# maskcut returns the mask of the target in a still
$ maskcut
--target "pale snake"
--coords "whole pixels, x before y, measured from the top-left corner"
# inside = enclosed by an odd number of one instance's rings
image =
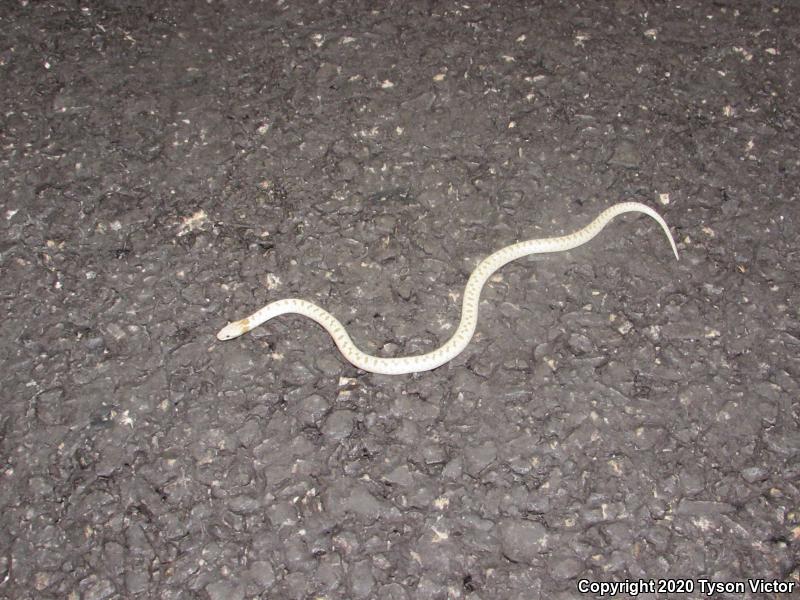
[[[413,356],[385,358],[367,354],[358,349],[339,320],[322,308],[306,300],[292,298],[273,301],[246,318],[230,323],[221,329],[217,335],[218,340],[229,340],[248,332],[274,317],[289,313],[301,314],[315,321],[328,331],[344,357],[355,366],[363,370],[383,374],[403,374],[432,370],[448,362],[462,352],[470,342],[477,325],[480,294],[485,283],[495,272],[508,263],[528,255],[565,251],[585,244],[597,235],[616,216],[630,212],[640,212],[648,215],[658,222],[668,238],[676,258],[678,254],[675,242],[664,219],[654,210],[644,204],[624,201],[605,210],[593,221],[582,229],[566,236],[528,240],[507,246],[495,252],[479,263],[470,276],[463,294],[461,318],[456,330],[449,340],[440,347],[427,353]]]

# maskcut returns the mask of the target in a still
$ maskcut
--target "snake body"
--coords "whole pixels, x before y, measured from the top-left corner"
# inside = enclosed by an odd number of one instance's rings
[[[529,240],[513,244],[496,251],[479,263],[470,276],[463,295],[461,317],[458,327],[450,339],[440,347],[427,353],[413,356],[386,358],[367,354],[358,349],[340,321],[324,309],[306,300],[293,298],[274,301],[244,319],[230,323],[221,329],[217,335],[218,340],[229,340],[244,334],[267,321],[283,314],[294,313],[308,317],[326,329],[345,358],[359,369],[379,374],[403,374],[432,370],[450,361],[464,350],[471,340],[477,325],[480,294],[487,280],[498,270],[510,262],[529,255],[565,251],[583,245],[599,234],[610,221],[621,214],[632,212],[644,213],[656,220],[666,234],[676,258],[678,254],[675,242],[664,219],[654,210],[643,204],[635,202],[623,202],[615,205],[601,212],[598,217],[582,229],[565,236]]]

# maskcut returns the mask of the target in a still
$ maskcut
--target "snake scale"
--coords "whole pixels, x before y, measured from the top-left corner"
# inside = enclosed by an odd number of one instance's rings
[[[477,325],[480,294],[487,280],[498,270],[508,263],[528,255],[566,251],[585,244],[601,232],[610,221],[621,214],[633,212],[644,213],[657,221],[666,235],[677,260],[678,256],[676,244],[664,219],[654,210],[646,205],[635,202],[625,202],[614,205],[600,213],[598,217],[582,229],[565,236],[529,240],[513,244],[496,251],[479,263],[470,276],[463,294],[461,318],[457,328],[451,338],[440,347],[427,353],[411,356],[386,358],[370,355],[358,349],[340,321],[324,309],[306,300],[292,298],[273,301],[246,318],[228,324],[217,333],[218,340],[229,340],[237,337],[280,315],[294,313],[308,317],[326,329],[345,358],[356,367],[365,371],[383,374],[404,374],[432,370],[450,361],[464,350],[471,340]]]

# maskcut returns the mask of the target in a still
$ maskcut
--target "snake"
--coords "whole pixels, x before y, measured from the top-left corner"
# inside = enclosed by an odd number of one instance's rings
[[[638,202],[621,202],[604,210],[591,222],[583,228],[565,236],[533,239],[512,244],[494,252],[480,262],[471,273],[463,293],[461,315],[458,326],[448,341],[436,349],[422,354],[399,357],[381,357],[365,353],[357,347],[341,322],[322,307],[303,299],[289,298],[272,301],[251,315],[226,325],[217,333],[217,340],[224,341],[238,337],[276,317],[292,313],[307,317],[322,326],[330,335],[343,356],[358,369],[378,374],[397,375],[428,371],[442,366],[457,356],[467,347],[475,332],[478,321],[479,302],[483,287],[492,275],[508,263],[529,255],[562,252],[584,245],[600,233],[613,218],[626,213],[642,213],[651,217],[658,223],[668,239],[676,259],[679,259],[677,247],[666,221],[653,208]]]

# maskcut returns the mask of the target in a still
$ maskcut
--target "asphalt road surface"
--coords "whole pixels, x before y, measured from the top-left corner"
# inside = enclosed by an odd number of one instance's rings
[[[0,342],[0,599],[133,599],[518,600],[590,598],[797,598],[800,581],[800,4],[794,1],[406,2],[271,0],[132,2],[7,0],[0,7],[0,293],[3,315]],[[434,350],[454,331],[465,280],[480,259],[511,242],[572,232],[623,199],[643,202],[663,213],[679,245],[678,262],[654,221],[634,214],[620,218],[585,247],[508,264],[483,290],[477,334],[462,355],[429,373],[399,376],[365,374],[345,361],[323,329],[303,317],[283,316],[234,341],[218,342],[216,331],[274,299],[293,296],[317,302],[342,320],[361,349],[387,357]]]

